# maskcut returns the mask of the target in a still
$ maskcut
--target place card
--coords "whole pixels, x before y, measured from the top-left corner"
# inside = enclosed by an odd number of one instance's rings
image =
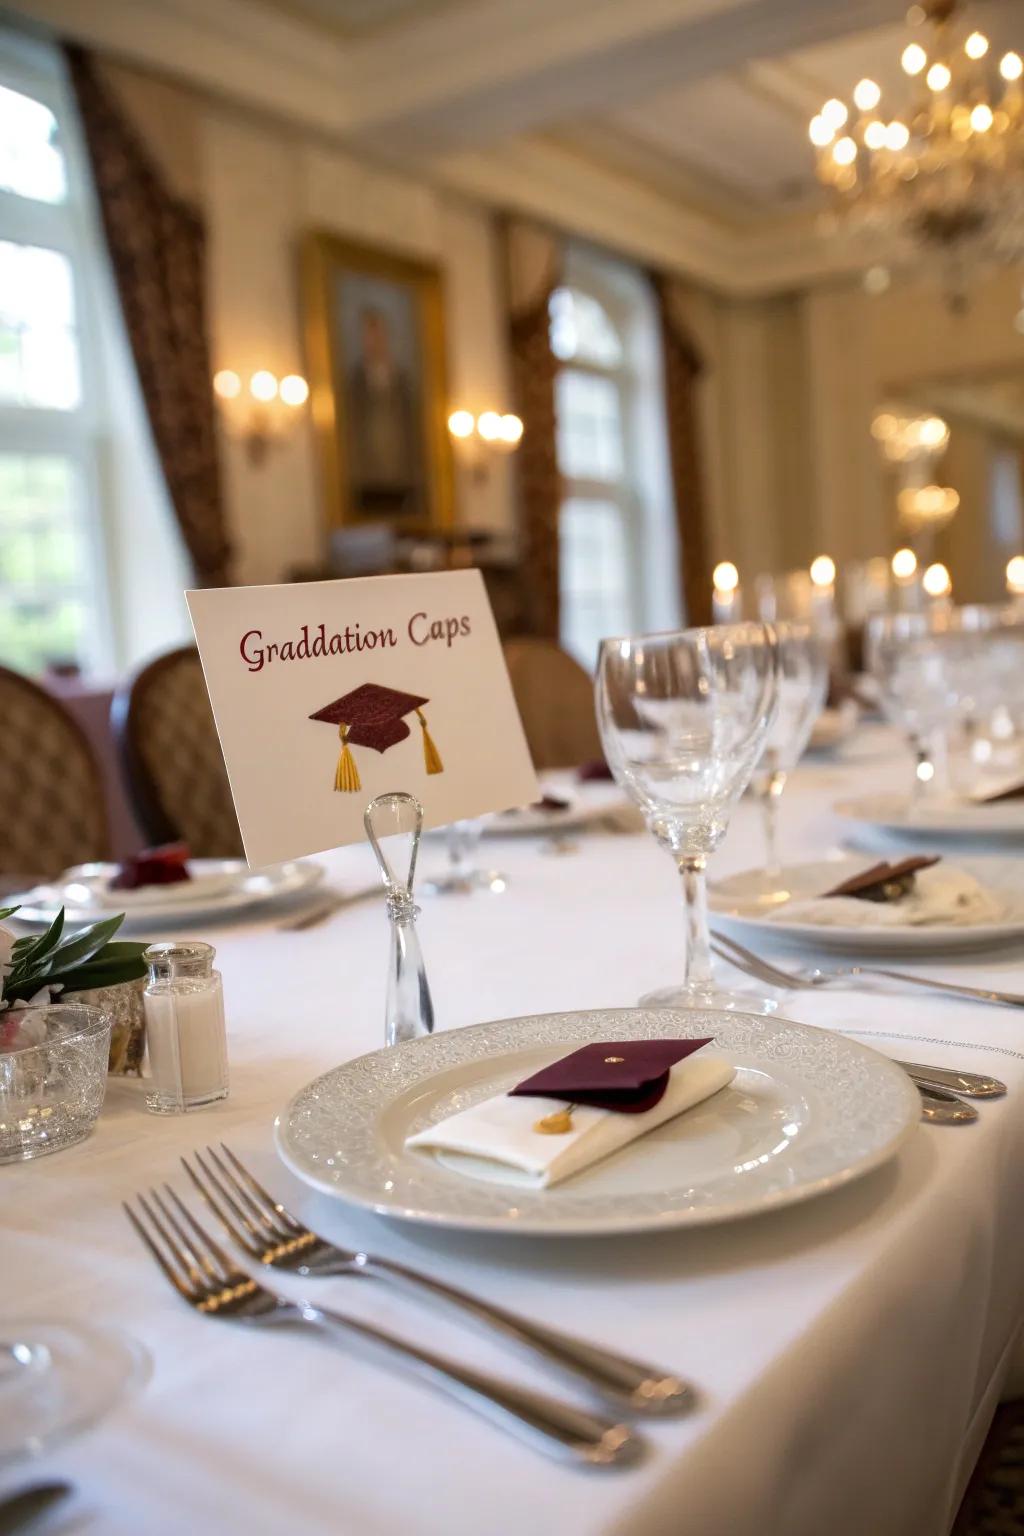
[[[365,806],[377,794],[404,789],[423,804],[425,829],[533,802],[540,794],[480,571],[466,570],[294,584],[198,590],[186,593],[248,862],[255,867],[363,840]]]

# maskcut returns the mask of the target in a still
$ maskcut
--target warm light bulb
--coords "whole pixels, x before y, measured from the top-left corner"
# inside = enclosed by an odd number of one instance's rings
[[[828,587],[834,583],[836,574],[836,567],[832,558],[826,555],[820,555],[812,561],[810,568],[810,577],[813,584],[819,587]]]
[[[987,104],[978,104],[971,110],[970,120],[973,130],[978,133],[985,133],[993,126],[993,112]]]
[[[879,150],[885,147],[887,142],[887,132],[886,125],[876,119],[868,123],[864,131],[864,143],[871,150]]]
[[[833,159],[838,164],[844,166],[852,165],[856,159],[857,153],[857,146],[854,140],[847,135],[837,141],[832,150]]]
[[[1024,61],[1018,53],[1011,51],[1005,54],[1000,62],[1000,73],[1004,80],[1011,82],[1019,81],[1024,73]]]
[[[451,412],[448,418],[448,429],[452,436],[462,439],[468,438],[473,432],[475,425],[475,418],[470,411],[462,409]]]
[[[846,124],[848,117],[848,110],[844,103],[836,98],[832,98],[825,103],[821,110],[821,117],[833,130],[838,131]]]
[[[926,78],[929,88],[935,92],[940,92],[946,89],[951,81],[951,73],[948,67],[942,63],[935,63],[929,68]]]
[[[866,78],[860,81],[855,88],[853,95],[856,106],[862,111],[869,111],[874,109],[878,104],[881,98],[881,90],[877,83],[870,79]]]
[[[233,370],[225,369],[217,372],[213,378],[213,387],[216,394],[223,399],[232,399],[237,398],[241,391],[242,386],[240,376]]]
[[[268,402],[274,399],[278,392],[278,382],[276,376],[268,370],[259,370],[251,376],[249,383],[249,390],[253,398],[261,402]]]
[[[917,557],[912,549],[904,547],[896,551],[892,557],[891,564],[892,573],[897,579],[906,580],[912,577],[917,569]]]
[[[1024,555],[1017,554],[1008,561],[1006,568],[1006,582],[1009,592],[1016,596],[1024,596]]]
[[[477,430],[480,437],[485,441],[491,442],[499,440],[502,436],[502,418],[496,411],[485,411],[479,417],[477,423]]]
[[[522,420],[516,415],[512,413],[507,413],[501,416],[501,438],[505,443],[513,445],[519,442],[523,435],[524,428]]]
[[[941,597],[949,594],[953,588],[949,572],[945,565],[939,561],[927,567],[922,578],[922,585],[926,593],[932,597]]]
[[[919,429],[921,442],[926,446],[938,447],[948,439],[949,431],[947,424],[943,419],[933,415],[922,422]]]
[[[927,63],[927,55],[924,49],[917,43],[912,43],[905,48],[901,60],[904,71],[911,76],[920,75]]]
[[[732,562],[724,561],[715,566],[712,575],[714,587],[719,593],[728,594],[734,593],[739,584],[739,575],[737,567]]]
[[[909,142],[910,135],[907,126],[899,120],[893,120],[885,130],[885,146],[892,151],[899,151],[905,148]]]
[[[296,374],[284,376],[280,383],[279,391],[282,402],[289,407],[297,408],[305,403],[309,395],[309,386],[305,378]]]
[[[989,51],[989,41],[985,35],[975,30],[966,40],[964,50],[968,57],[973,60],[981,60]]]
[[[835,137],[835,131],[825,120],[822,116],[818,115],[813,118],[809,126],[809,136],[812,143],[819,148],[827,147]]]

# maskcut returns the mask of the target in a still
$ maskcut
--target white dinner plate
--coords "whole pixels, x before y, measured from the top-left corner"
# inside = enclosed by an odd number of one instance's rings
[[[238,888],[240,881],[250,872],[244,861],[220,861],[217,868],[208,868],[209,861],[189,859],[186,864],[190,879],[166,884],[153,884],[127,890],[114,886],[119,866],[90,864],[74,866],[66,871],[60,883],[65,886],[72,884],[84,886],[90,894],[86,905],[126,911],[132,908],[160,909],[207,904],[213,898]]]
[[[969,925],[943,924],[894,927],[871,921],[877,910],[871,902],[862,902],[865,923],[854,926],[785,919],[785,900],[770,908],[758,889],[764,873],[760,870],[748,871],[715,880],[708,893],[709,907],[719,925],[736,932],[756,952],[758,940],[785,941],[842,952],[944,953],[975,950],[1024,939],[1024,869],[1017,861],[956,859],[956,867],[972,875],[1001,901],[1005,910],[999,920]],[[843,880],[866,869],[874,860],[870,855],[786,865],[781,872],[780,887],[791,892],[791,900],[817,897]]]
[[[196,869],[207,893],[203,898],[185,902],[173,899],[165,902],[154,901],[138,906],[125,903],[124,934],[135,928],[189,924],[200,918],[228,917],[303,894],[315,887],[323,877],[323,867],[312,860],[291,861],[260,869],[250,869],[242,860],[190,860],[190,866]],[[108,864],[93,864],[74,867],[62,881],[4,898],[4,905],[18,905],[17,919],[32,924],[49,924],[63,904],[67,924],[89,923],[113,915],[110,901],[97,897],[96,882],[108,883],[118,866]],[[205,886],[205,876],[210,876],[214,887]],[[217,885],[218,876],[224,879],[227,885]]]
[[[773,1017],[694,1010],[613,1009],[517,1018],[444,1032],[364,1056],[323,1075],[300,1091],[275,1123],[278,1150],[288,1168],[313,1188],[379,1214],[455,1229],[560,1236],[621,1233],[718,1223],[779,1208],[840,1187],[891,1158],[920,1119],[920,1100],[908,1077],[885,1057],[837,1034]],[[738,1069],[732,1084],[698,1106],[551,1189],[534,1192],[453,1172],[426,1152],[406,1149],[406,1137],[504,1090],[587,1041],[714,1036],[716,1049]]]
[[[877,793],[839,801],[832,807],[836,813],[844,818],[899,834],[911,834],[939,838],[1024,838],[1024,800],[977,804],[966,801],[952,801],[933,807],[914,803],[906,796],[893,793]]]
[[[622,812],[630,803],[622,791],[614,782],[604,781],[581,785],[572,781],[542,775],[541,790],[567,802],[563,809],[547,809],[533,805],[503,811],[489,817],[485,825],[485,833],[492,835],[522,835],[555,834],[584,827],[589,824]]]

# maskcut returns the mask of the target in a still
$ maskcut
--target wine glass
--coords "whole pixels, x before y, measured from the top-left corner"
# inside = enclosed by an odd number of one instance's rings
[[[712,975],[706,903],[705,871],[708,857],[724,836],[732,809],[746,786],[764,746],[776,709],[778,650],[773,629],[757,622],[606,640],[601,644],[595,688],[598,722],[607,761],[618,784],[642,810],[650,830],[676,862],[682,879],[686,929],[685,970],[682,984],[641,998],[645,1006],[749,1007],[749,998],[717,989]]]
[[[947,739],[969,676],[970,663],[977,657],[979,629],[975,623],[965,624],[955,610],[938,609],[874,615],[866,630],[866,658],[868,669],[878,684],[883,711],[908,735],[916,760],[912,802],[917,805],[931,805],[945,800],[950,792]]]
[[[765,864],[756,894],[766,902],[789,896],[782,888],[782,869],[778,848],[778,805],[789,775],[806,749],[813,728],[825,702],[829,680],[829,639],[809,624],[784,622],[774,625],[778,646],[778,709],[751,783],[762,807],[766,850]]]

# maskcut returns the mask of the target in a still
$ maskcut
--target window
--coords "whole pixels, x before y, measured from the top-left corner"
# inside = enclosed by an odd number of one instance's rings
[[[639,628],[668,628],[679,621],[678,584],[660,358],[652,301],[643,277],[627,265],[575,248],[567,255],[565,284],[552,294],[549,305],[551,349],[561,365],[556,376],[557,455],[565,487],[559,525],[561,644],[584,665],[592,670],[601,638]]]
[[[69,169],[56,108],[57,84],[0,51],[0,662],[34,673],[53,663],[75,663],[87,668],[105,660],[101,567],[98,560],[93,497],[94,412],[83,367],[82,244],[79,209],[69,184]]]

